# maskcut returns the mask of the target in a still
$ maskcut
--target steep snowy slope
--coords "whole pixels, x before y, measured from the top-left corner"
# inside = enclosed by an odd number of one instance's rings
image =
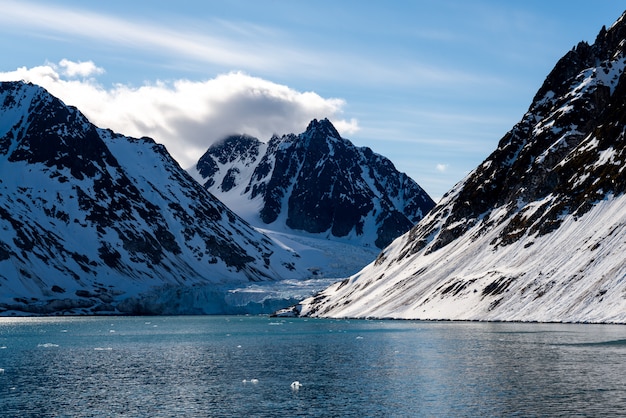
[[[68,107],[39,87],[19,82],[0,83],[0,314],[27,312],[44,314],[100,312],[123,313],[232,313],[224,300],[229,288],[254,282],[309,278],[310,274],[297,254],[276,244],[266,236],[253,229],[192,179],[169,155],[164,148],[148,138],[133,139],[94,127],[76,109]]]
[[[593,45],[580,43],[560,60],[537,93],[528,111],[517,125],[503,137],[495,151],[465,179],[455,186],[417,226],[386,248],[373,263],[351,278],[330,287],[314,298],[306,299],[299,307],[302,315],[345,317],[383,317],[437,319],[626,322],[626,146],[625,142],[626,120],[626,14],[610,28],[602,29]]]
[[[313,120],[303,134],[276,136],[267,144],[249,136],[232,136],[211,147],[190,172],[218,198],[253,225],[269,230],[310,236],[375,248],[382,248],[414,225],[435,205],[432,199],[411,179],[403,173],[398,172],[390,161],[366,148],[355,147],[351,142],[341,137],[330,122]]]

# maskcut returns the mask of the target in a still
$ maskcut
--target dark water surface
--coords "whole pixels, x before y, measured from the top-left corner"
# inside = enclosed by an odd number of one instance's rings
[[[0,416],[72,416],[92,417],[115,416],[145,417],[212,416],[220,417],[337,416],[617,416],[626,412],[626,326],[610,325],[531,324],[281,319],[262,317],[0,318]],[[291,387],[293,381],[302,383],[298,390]]]

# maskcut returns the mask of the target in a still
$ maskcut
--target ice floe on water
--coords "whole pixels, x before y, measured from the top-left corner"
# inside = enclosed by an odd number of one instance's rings
[[[250,379],[252,380],[243,379],[242,382],[244,384],[250,383],[253,384],[258,384],[259,382],[259,380],[257,379]]]
[[[295,381],[291,383],[291,389],[295,391],[299,390],[302,385],[299,381]]]
[[[43,344],[39,344],[36,346],[40,347],[47,348],[59,347],[59,345],[58,344],[50,343],[44,343]]]

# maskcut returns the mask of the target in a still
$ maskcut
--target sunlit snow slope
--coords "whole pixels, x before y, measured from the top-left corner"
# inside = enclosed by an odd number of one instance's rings
[[[297,308],[300,314],[314,316],[526,321],[626,322],[626,100],[625,50],[626,40],[626,18],[624,14],[610,29],[602,28],[594,44],[580,43],[560,60],[537,93],[527,113],[500,141],[496,150],[477,168],[449,192],[417,226],[384,249],[377,260],[355,275],[302,302]]]

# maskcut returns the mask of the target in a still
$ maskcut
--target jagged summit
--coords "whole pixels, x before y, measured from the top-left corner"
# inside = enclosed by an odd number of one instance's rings
[[[163,146],[148,138],[130,138],[94,126],[75,108],[69,107],[40,87],[20,82],[0,82],[0,314],[18,313],[237,313],[236,307],[229,311],[225,299],[227,286],[236,283],[308,278],[310,274],[296,253],[283,248],[252,228],[199,185],[172,159]]]
[[[608,29],[602,28],[593,45],[581,42],[559,60],[538,91],[526,114],[499,142],[495,151],[471,173],[444,196],[437,206],[413,229],[382,251],[376,262],[342,283],[332,286],[315,298],[304,301],[300,308],[305,315],[442,319],[613,322],[626,322],[626,196],[626,142],[626,14]]]
[[[323,135],[334,138],[342,138],[332,123],[326,118],[320,120],[314,119],[310,122],[306,129],[305,133],[307,133],[311,136],[315,135],[315,134],[324,136]]]
[[[208,151],[200,159],[203,163],[198,165],[198,172],[200,177],[207,180],[202,184],[207,188],[211,188],[215,183],[213,178],[219,171],[219,164],[223,165],[235,163],[238,157],[247,160],[256,161],[259,155],[259,149],[262,143],[257,139],[253,137],[245,135],[233,135],[224,138],[213,146],[220,151],[212,154]],[[237,171],[233,170],[229,175],[225,176],[220,186],[221,190],[226,192],[235,186],[234,181]],[[211,157],[215,156],[215,160]]]
[[[267,143],[245,136],[232,136],[211,146],[197,164],[194,174],[205,187],[252,224],[263,228],[296,231],[352,242],[356,244],[381,248],[409,229],[434,206],[434,202],[416,183],[403,173],[398,172],[389,160],[366,147],[360,148],[341,136],[328,119],[311,120],[305,132],[274,137]]]

